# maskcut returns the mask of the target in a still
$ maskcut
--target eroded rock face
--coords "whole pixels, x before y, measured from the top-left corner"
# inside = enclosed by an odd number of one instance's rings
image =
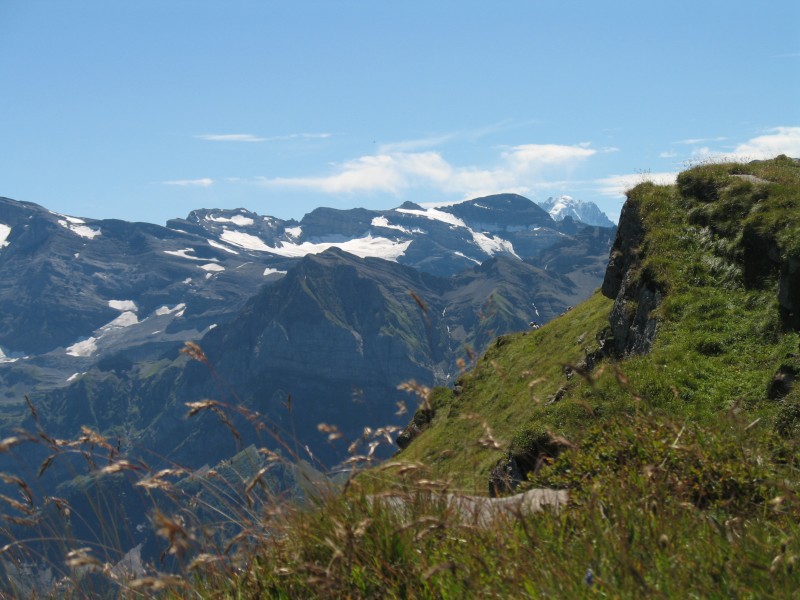
[[[785,326],[794,330],[800,330],[800,258],[796,257],[792,257],[787,259],[781,266],[781,270],[779,282],[778,298],[782,317]]]
[[[644,231],[638,203],[629,199],[623,206],[620,216],[619,225],[610,254],[609,260],[601,290],[604,296],[613,299],[617,297],[621,290],[625,274],[630,270],[631,266],[639,262],[639,249],[644,239]]]
[[[657,329],[657,321],[651,314],[659,306],[663,298],[661,292],[653,286],[640,280],[635,274],[642,258],[640,250],[644,237],[644,230],[637,200],[629,199],[622,208],[619,225],[601,290],[605,296],[615,300],[610,317],[614,351],[620,355],[643,354],[649,351]]]
[[[653,311],[660,305],[663,297],[661,292],[646,285],[624,284],[612,309],[609,319],[613,334],[615,352],[620,355],[645,354],[649,351],[657,331],[658,322],[652,315]]]

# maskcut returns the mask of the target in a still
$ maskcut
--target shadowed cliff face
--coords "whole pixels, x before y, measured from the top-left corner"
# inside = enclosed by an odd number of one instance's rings
[[[636,198],[629,197],[621,212],[618,230],[613,244],[601,290],[606,297],[615,300],[609,319],[613,336],[614,350],[618,355],[643,354],[649,350],[657,331],[657,321],[651,314],[661,303],[662,293],[651,284],[645,283],[638,278],[638,271],[641,265],[643,245],[645,232]]]

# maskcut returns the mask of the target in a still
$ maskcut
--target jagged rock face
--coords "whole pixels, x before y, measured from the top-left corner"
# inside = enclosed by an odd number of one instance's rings
[[[781,267],[778,296],[782,317],[786,326],[796,331],[800,330],[800,258],[794,257],[789,257],[784,262]]]
[[[609,319],[613,335],[615,352],[621,355],[636,354],[643,354],[649,351],[657,329],[657,321],[651,313],[660,305],[662,298],[661,292],[638,277],[637,268],[641,261],[640,249],[644,239],[644,230],[638,204],[635,199],[629,198],[622,209],[619,225],[601,290],[605,296],[615,300]]]
[[[620,216],[620,221],[608,261],[608,264],[601,288],[603,295],[611,299],[615,299],[621,291],[625,275],[633,266],[639,262],[639,250],[644,238],[644,230],[638,205],[635,201],[628,200],[623,206]]]

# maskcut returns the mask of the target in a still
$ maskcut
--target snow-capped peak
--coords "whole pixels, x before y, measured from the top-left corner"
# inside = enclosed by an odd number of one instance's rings
[[[553,219],[557,221],[561,221],[568,216],[575,220],[589,225],[607,227],[611,227],[615,224],[593,202],[580,200],[567,195],[563,195],[557,198],[550,197],[546,201],[537,203],[541,208],[548,212]]]

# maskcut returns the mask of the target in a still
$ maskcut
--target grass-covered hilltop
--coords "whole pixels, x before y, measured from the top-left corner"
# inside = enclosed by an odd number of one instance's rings
[[[800,307],[800,162],[781,156],[768,161],[700,165],[682,173],[673,187],[643,183],[629,191],[603,285],[592,297],[542,327],[498,338],[482,357],[467,357],[455,387],[428,390],[409,381],[408,388],[420,404],[398,441],[402,447],[390,461],[357,472],[342,488],[307,491],[312,500],[302,505],[250,501],[264,473],[249,481],[242,496],[213,511],[242,530],[230,545],[208,546],[192,523],[193,506],[176,504],[152,514],[167,556],[177,564],[180,575],[137,575],[132,580],[82,554],[73,555],[84,575],[75,579],[76,596],[84,589],[109,590],[98,581],[105,576],[114,592],[130,598],[162,591],[170,597],[245,598],[584,598],[792,598],[800,593]],[[544,504],[480,498],[524,493]],[[147,485],[167,487],[168,473],[148,475]],[[335,424],[323,424],[320,431],[335,438]],[[353,465],[370,461],[368,456],[353,456]]]
[[[700,165],[682,173],[674,187],[642,183],[629,192],[602,292],[538,330],[503,336],[465,371],[453,389],[437,388],[424,400],[405,434],[406,447],[389,463],[358,475],[341,495],[323,502],[319,509],[292,515],[280,528],[282,532],[253,549],[244,571],[234,577],[196,580],[200,594],[366,597],[754,597],[791,597],[800,591],[800,385],[794,385],[800,366],[800,163],[785,156],[762,162]],[[501,516],[489,523],[472,518],[442,493],[487,495],[491,478],[494,486],[568,489],[569,501],[561,510]],[[382,495],[406,496],[405,508],[374,500]]]

